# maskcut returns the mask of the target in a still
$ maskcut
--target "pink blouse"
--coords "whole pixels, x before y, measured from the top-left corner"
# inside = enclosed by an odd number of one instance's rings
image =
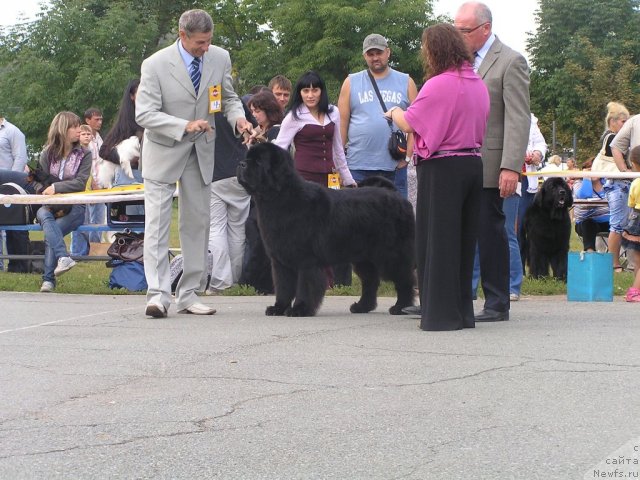
[[[423,86],[415,100],[406,111],[405,118],[414,131],[415,142],[414,153],[423,159],[454,155],[470,155],[464,152],[433,155],[436,151],[449,151],[463,149],[478,148],[482,146],[489,114],[490,102],[488,90],[481,78],[474,71],[470,64],[465,62],[460,71],[451,69],[429,79]]]

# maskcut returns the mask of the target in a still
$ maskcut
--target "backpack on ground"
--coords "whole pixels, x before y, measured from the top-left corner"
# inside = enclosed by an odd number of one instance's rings
[[[109,279],[109,287],[112,289],[119,288],[123,288],[130,291],[145,291],[148,287],[144,270],[144,265],[136,261],[130,261],[112,260],[106,263],[113,268],[112,269]]]
[[[170,262],[170,270],[171,288],[171,292],[174,293],[176,289],[183,272],[183,264],[184,262],[182,254],[177,254]],[[205,291],[209,288],[211,279],[211,273],[213,266],[213,255],[209,250],[208,255],[208,263],[206,284],[204,289]]]

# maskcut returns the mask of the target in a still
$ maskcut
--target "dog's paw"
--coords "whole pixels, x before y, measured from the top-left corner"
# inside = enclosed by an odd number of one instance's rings
[[[406,315],[406,313],[402,311],[402,309],[410,305],[401,306],[399,305],[393,305],[393,306],[389,308],[389,313],[392,315]]]
[[[130,178],[133,179],[134,175],[129,161],[123,160],[120,164],[124,173]]]
[[[350,312],[353,313],[367,313],[375,309],[378,306],[375,304],[368,305],[361,303],[363,302],[359,302],[352,304],[350,307]]]
[[[311,312],[308,307],[304,304],[297,304],[290,307],[285,311],[286,316],[291,317],[306,317],[313,316],[315,312]]]
[[[279,306],[275,305],[274,306],[270,306],[266,308],[265,313],[265,315],[270,316],[283,316],[285,313],[285,309]]]

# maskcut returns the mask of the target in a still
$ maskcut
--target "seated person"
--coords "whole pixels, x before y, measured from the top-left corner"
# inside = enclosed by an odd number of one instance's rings
[[[69,193],[83,191],[90,175],[92,163],[91,151],[83,148],[79,143],[80,133],[80,118],[72,112],[60,112],[54,117],[49,130],[47,142],[42,152],[38,165],[30,174],[5,170],[0,171],[0,183],[12,182],[21,186],[29,193],[39,193],[44,197],[60,193]],[[45,252],[43,281],[40,292],[51,292],[55,289],[56,278],[71,269],[76,263],[69,254],[63,237],[84,223],[86,205],[82,204],[67,205],[45,205],[38,209],[36,216],[43,229],[46,248]]]
[[[608,205],[579,205],[575,204],[573,212],[575,223],[575,231],[582,238],[584,251],[591,252],[596,251],[595,244],[597,233],[605,233],[609,232],[609,209]],[[606,200],[605,194],[603,190],[603,184],[605,179],[595,179],[586,178],[582,179],[576,179],[573,185],[574,198],[579,199],[583,199]],[[583,166],[583,170],[591,170],[591,161],[587,161]]]

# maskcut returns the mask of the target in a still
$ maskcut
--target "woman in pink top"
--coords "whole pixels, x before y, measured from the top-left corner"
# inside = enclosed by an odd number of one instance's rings
[[[425,29],[422,38],[422,48],[427,80],[415,100],[406,112],[394,107],[386,113],[404,132],[414,132],[418,187],[416,213],[416,253],[421,306],[421,330],[454,330],[475,327],[471,288],[471,284],[482,188],[482,164],[480,153],[489,112],[489,95],[485,84],[473,70],[473,59],[466,48],[461,34],[451,25],[439,24]]]

